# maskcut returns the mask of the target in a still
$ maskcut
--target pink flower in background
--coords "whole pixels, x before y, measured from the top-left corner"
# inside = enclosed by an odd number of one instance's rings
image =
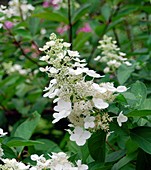
[[[55,9],[59,9],[60,7],[60,3],[63,1],[61,0],[47,0],[43,2],[43,7],[45,8],[49,8],[47,7],[51,6]]]
[[[89,24],[87,23],[85,23],[84,26],[79,29],[78,28],[77,34],[80,32],[92,32],[92,30]]]
[[[63,34],[68,30],[69,30],[70,27],[67,25],[63,25],[65,26],[59,26],[56,30],[56,32],[62,35]]]
[[[51,6],[50,2],[46,1],[43,2],[43,7],[46,8],[50,6]]]
[[[15,25],[10,21],[6,21],[4,24],[4,28],[10,29]]]

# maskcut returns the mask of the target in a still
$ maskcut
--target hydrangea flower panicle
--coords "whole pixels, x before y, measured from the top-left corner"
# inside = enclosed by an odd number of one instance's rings
[[[127,58],[123,58],[127,55],[119,50],[121,49],[116,46],[117,42],[112,40],[112,37],[108,37],[107,35],[104,35],[102,40],[99,41],[99,44],[98,49],[101,49],[102,51],[102,55],[97,56],[94,60],[101,62],[106,63],[106,67],[104,69],[104,73],[114,73],[117,69],[118,68],[119,68],[121,64],[126,64],[124,65],[130,66],[132,65],[128,60]]]
[[[102,83],[98,84],[94,83],[94,78],[101,78],[102,76],[95,71],[88,68],[85,60],[83,58],[82,61],[78,51],[74,51],[68,50],[71,44],[63,41],[63,40],[58,38],[53,32],[50,36],[49,41],[39,50],[44,51],[45,55],[39,59],[46,62],[47,66],[39,69],[43,72],[46,72],[51,79],[48,87],[45,87],[45,92],[44,97],[55,98],[54,100],[57,104],[54,108],[55,113],[53,115],[54,118],[53,123],[57,122],[63,118],[67,118],[73,126],[71,131],[67,130],[70,134],[70,140],[74,141],[81,146],[85,144],[87,139],[90,138],[92,132],[101,129],[105,131],[109,131],[109,124],[111,120],[108,113],[104,114],[103,110],[108,108],[110,103],[114,100],[118,92],[123,92],[128,89],[124,86],[119,86],[116,88],[113,83]],[[92,79],[89,81],[86,80],[86,76],[90,76]]]

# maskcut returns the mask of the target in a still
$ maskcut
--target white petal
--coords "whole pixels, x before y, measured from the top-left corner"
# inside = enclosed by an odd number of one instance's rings
[[[109,105],[109,104],[105,102],[101,99],[97,98],[94,98],[92,99],[94,104],[96,108],[100,109],[104,109],[108,107]]]
[[[132,64],[130,62],[126,61],[127,62],[124,62],[127,66],[131,66]]]
[[[71,44],[66,42],[65,43],[64,41],[63,46],[68,48],[69,46],[70,48]]]
[[[69,112],[68,112],[64,110],[58,113],[54,113],[53,116],[55,119],[51,122],[54,123],[55,123],[59,121],[60,119],[65,118],[71,113]]]
[[[90,132],[85,130],[82,137],[86,139],[89,139],[91,137],[91,133]]]
[[[95,90],[99,91],[101,93],[105,93],[107,91],[106,88],[102,87],[101,88],[98,84],[94,83],[91,85],[93,86]]]
[[[74,51],[68,50],[67,51],[69,55],[69,56],[73,57],[77,56],[75,57],[79,57],[80,56],[78,51]]]
[[[34,155],[31,155],[31,159],[34,161],[38,160],[39,158],[40,157],[36,154],[32,154]]]
[[[123,115],[121,111],[118,117],[117,116],[117,121],[120,127],[121,125],[122,127],[122,123],[127,121],[129,119],[124,115]]]
[[[98,78],[102,77],[93,70],[88,70],[84,72],[86,73],[86,74],[92,77],[97,78]]]
[[[118,86],[117,88],[117,92],[123,92],[127,91],[127,88],[124,86]]]
[[[76,140],[76,144],[79,146],[83,146],[86,142],[86,139],[78,138],[80,139]]]
[[[50,98],[54,98],[59,92],[59,89],[54,89],[56,90],[52,93],[50,93],[48,97]]]
[[[58,73],[60,71],[56,69],[57,68],[51,67],[49,70],[49,72],[53,74],[54,73]]]
[[[57,98],[53,100],[53,103],[55,103],[59,101],[60,99],[61,98]]]

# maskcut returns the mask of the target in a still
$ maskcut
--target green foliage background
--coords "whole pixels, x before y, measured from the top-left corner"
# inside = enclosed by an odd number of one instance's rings
[[[65,7],[55,11],[52,7],[46,8],[42,8],[42,0],[28,1],[35,6],[35,10],[30,17],[23,21],[22,20],[10,30],[0,29],[0,112],[0,127],[9,132],[9,135],[2,140],[2,147],[7,158],[16,158],[26,163],[30,161],[30,155],[34,153],[43,154],[54,152],[64,151],[69,153],[71,161],[75,162],[78,159],[82,159],[84,163],[88,164],[90,170],[149,170],[151,166],[151,70],[151,23],[151,3],[147,0],[83,0],[71,1],[71,22],[68,16],[68,1],[65,2]],[[103,65],[94,61],[94,57],[100,54],[100,50],[97,49],[98,42],[105,34],[114,38],[123,52],[127,53],[127,57],[133,62],[131,68],[123,65],[111,76],[107,73],[101,81],[112,82],[116,85],[124,85],[130,89],[128,91],[118,96],[115,101],[110,107],[108,111],[113,116],[117,115],[122,109],[130,120],[120,128],[114,120],[110,126],[110,131],[114,131],[114,135],[109,136],[106,140],[106,135],[102,132],[94,133],[85,146],[79,147],[73,142],[69,141],[69,136],[64,129],[67,129],[67,120],[63,120],[53,126],[52,122],[53,104],[51,100],[42,97],[44,87],[48,84],[49,79],[45,74],[40,72],[34,75],[34,70],[38,70],[40,66],[44,66],[43,62],[39,61],[41,54],[38,48],[43,46],[49,37],[50,33],[55,32],[59,25],[63,26],[72,24],[72,39],[68,38],[71,33],[71,29],[60,35],[67,42],[72,42],[73,50],[78,50],[82,57],[86,59],[90,68],[95,69],[98,73],[103,74]],[[23,68],[31,70],[27,75],[20,75],[17,71],[12,74],[7,74],[3,67],[3,63],[11,62],[21,64]],[[84,32],[77,33],[77,30],[81,27],[88,22],[93,31],[88,33]],[[40,32],[42,28],[46,29],[47,33],[41,34]],[[141,69],[136,69],[136,63],[140,63]],[[13,21],[13,17],[8,20]],[[35,56],[31,55],[36,52]],[[29,50],[25,53],[25,49]]]

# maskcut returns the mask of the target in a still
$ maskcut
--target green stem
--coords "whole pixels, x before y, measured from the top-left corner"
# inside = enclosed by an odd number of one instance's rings
[[[12,35],[12,38],[14,42],[15,45],[19,48],[21,52],[25,57],[26,58],[32,62],[33,63],[40,67],[39,63],[38,63],[27,55],[24,51],[19,41],[17,41],[15,37],[11,31],[10,32],[10,28],[9,30],[5,25],[4,23],[4,26],[8,32],[11,37]]]
[[[127,20],[123,21],[125,22],[125,27],[126,33],[130,43],[131,50],[133,53],[134,49],[132,38],[131,29],[129,24]]]
[[[72,50],[72,27],[71,14],[71,2],[72,1],[68,0],[68,14],[69,28],[69,43],[71,43],[70,50]]]
[[[24,21],[23,15],[21,7],[21,0],[19,0],[19,6],[18,6],[21,18],[22,21]]]

